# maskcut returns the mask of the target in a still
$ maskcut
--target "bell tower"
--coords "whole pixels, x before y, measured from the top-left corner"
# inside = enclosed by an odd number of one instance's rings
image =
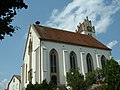
[[[95,30],[94,26],[92,26],[91,20],[88,19],[88,15],[85,20],[84,18],[84,22],[83,23],[79,23],[79,26],[78,24],[76,32],[82,34],[88,35],[94,37],[95,39]]]

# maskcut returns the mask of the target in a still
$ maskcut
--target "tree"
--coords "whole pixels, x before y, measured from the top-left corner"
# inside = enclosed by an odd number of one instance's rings
[[[13,18],[16,14],[17,16],[17,10],[24,8],[27,9],[28,6],[22,1],[24,0],[0,0],[0,38],[1,40],[4,39],[5,35],[9,35],[12,36],[13,32],[18,29],[18,28],[12,25],[11,24],[13,20]]]
[[[68,85],[69,86],[73,89],[71,90],[86,90],[85,81],[84,80],[84,76],[83,75],[79,73],[78,68],[77,70],[75,69],[70,69],[69,73],[68,71],[67,74],[67,78],[66,76]]]
[[[98,69],[98,67],[95,71],[89,72],[85,75],[86,76],[84,81],[84,76],[79,73],[79,71],[74,69],[72,69],[67,73],[67,77],[68,87],[69,85],[72,89],[73,90],[83,90],[90,89],[90,87],[94,84],[96,84],[94,88],[91,90],[120,90],[120,65],[115,60],[111,59],[112,60],[106,60],[106,64],[104,68],[102,69]]]
[[[86,73],[86,80],[85,78],[86,82],[86,83],[88,87],[96,83],[96,75],[95,71],[90,72]]]
[[[85,81],[86,79],[86,84],[89,89],[94,90],[106,90],[105,77],[103,74],[103,70],[99,68],[97,68],[97,69],[91,72],[86,73],[86,77]]]
[[[108,90],[120,90],[120,65],[118,64],[119,63],[114,60],[112,58],[111,60],[107,60],[107,64],[104,69],[104,72],[106,80]]]
[[[106,64],[104,68],[101,70],[102,69],[97,69],[93,72],[90,72],[86,74],[86,82],[88,86],[95,84],[95,80],[96,82],[96,84],[98,84],[97,88],[96,86],[94,90],[108,90],[106,89],[111,90],[120,90],[120,86],[119,88],[120,84],[120,66],[117,61],[116,61],[112,59],[110,60],[106,60]]]
[[[34,90],[34,85],[30,82],[27,86],[26,90]]]
[[[32,83],[29,83],[27,86],[26,90],[56,90],[56,85],[55,85],[51,82],[48,84],[46,79],[44,80],[43,81],[41,84],[39,84],[36,82],[37,83],[33,85]]]

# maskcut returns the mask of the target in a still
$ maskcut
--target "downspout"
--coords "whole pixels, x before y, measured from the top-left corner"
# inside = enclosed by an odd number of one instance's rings
[[[41,82],[41,38],[39,38],[40,40],[40,84]]]

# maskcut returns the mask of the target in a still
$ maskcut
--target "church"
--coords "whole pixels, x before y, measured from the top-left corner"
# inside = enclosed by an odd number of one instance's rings
[[[96,69],[96,68],[100,68],[102,69],[105,65],[105,60],[111,58],[111,49],[106,46],[96,39],[95,30],[95,29],[91,22],[87,17],[84,21],[77,26],[77,30],[74,32],[67,31],[49,27],[43,26],[39,24],[41,23],[32,24],[30,25],[26,42],[23,59],[24,63],[21,67],[21,88],[24,90],[24,88],[26,88],[30,81],[33,84],[37,83],[35,82],[41,83],[45,78],[48,82],[52,81],[57,85],[65,85],[67,84],[66,79],[66,74],[71,68],[78,69],[81,74],[85,75],[85,73],[89,72]]]

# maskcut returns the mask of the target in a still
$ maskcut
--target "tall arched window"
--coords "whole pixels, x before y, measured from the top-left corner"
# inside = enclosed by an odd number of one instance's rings
[[[70,68],[76,69],[77,67],[77,59],[76,54],[72,51],[70,54]]]
[[[105,65],[106,60],[105,62],[106,59],[104,55],[102,55],[101,58],[101,63],[103,69]]]
[[[87,64],[87,68],[88,72],[90,72],[94,69],[92,56],[88,53],[86,57]]]
[[[56,73],[56,64],[57,54],[55,50],[52,50],[50,56],[50,60],[51,68],[51,72]]]
[[[28,74],[28,78],[29,82],[32,82],[32,42],[30,38],[28,50],[29,52],[28,51],[29,57],[29,65]]]
[[[32,42],[30,38],[29,45],[28,49],[29,48],[28,50],[30,51],[28,51],[29,57],[29,70],[32,69]]]
[[[27,63],[26,66],[26,84],[27,82],[27,74],[28,76],[27,67]]]
[[[50,73],[51,81],[55,84],[56,84],[60,81],[58,81],[59,79],[58,76],[59,78],[59,73],[58,72],[59,68],[58,61],[58,54],[56,50],[54,49],[53,48],[50,52]]]

